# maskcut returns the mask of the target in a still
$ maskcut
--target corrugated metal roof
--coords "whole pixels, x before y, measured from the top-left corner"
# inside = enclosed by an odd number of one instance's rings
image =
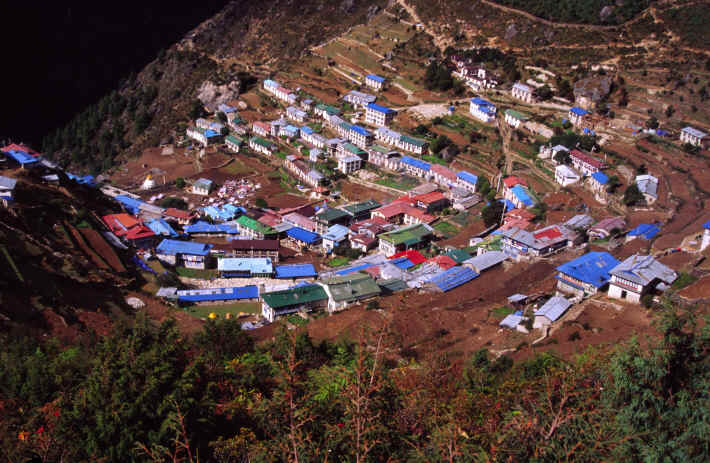
[[[610,280],[611,276],[609,272],[620,263],[620,262],[607,252],[590,252],[586,254],[557,267],[558,271],[575,279],[592,285],[598,288],[602,287]]]
[[[273,264],[271,258],[220,258],[218,261],[218,270],[222,272],[248,272],[252,274],[269,274],[273,273]]]
[[[467,265],[480,272],[499,264],[506,260],[507,256],[506,254],[500,251],[490,251],[468,259],[462,262]]]
[[[367,108],[381,113],[388,114],[395,113],[398,112],[390,108],[373,103],[368,103]]]
[[[473,185],[476,185],[478,177],[475,175],[469,172],[465,171],[461,171],[456,174],[458,178],[464,181]]]
[[[329,297],[321,286],[313,284],[301,285],[285,290],[275,291],[261,294],[262,300],[270,307],[274,309],[278,309],[291,306],[296,306],[325,300]]]
[[[366,77],[366,78],[380,83],[384,83],[386,79],[383,77],[376,75],[372,74],[368,74]]]
[[[570,301],[563,297],[556,296],[551,298],[541,307],[535,311],[535,316],[544,316],[553,322],[560,318],[568,309],[572,305]]]
[[[208,244],[188,241],[180,241],[168,239],[164,239],[158,246],[155,251],[159,254],[171,255],[180,254],[195,255],[204,256],[208,255],[212,245]]]
[[[16,179],[3,176],[0,176],[0,188],[11,190],[15,188],[17,181]]]
[[[298,278],[307,278],[316,277],[317,275],[315,268],[312,264],[294,264],[292,265],[281,265],[275,267],[275,278],[279,279]]]
[[[445,292],[462,285],[474,279],[480,275],[467,267],[458,266],[442,272],[436,275],[428,281],[433,284],[440,290]]]
[[[676,271],[660,263],[652,256],[645,256],[634,254],[615,267],[609,272],[613,275],[616,275],[621,278],[641,284],[645,286],[652,282],[653,280],[658,279],[670,285],[677,277]]]
[[[600,171],[599,171],[592,173],[591,177],[600,184],[605,185],[606,185],[609,179],[607,175]]]
[[[257,285],[248,285],[250,286],[238,287],[187,290],[181,290],[177,291],[178,300],[181,302],[197,302],[220,301],[228,300],[255,299],[259,297]]]
[[[298,227],[293,227],[286,231],[287,236],[307,244],[312,244],[320,241],[321,237],[317,233],[311,232],[302,228]]]
[[[409,156],[403,156],[400,161],[403,163],[425,171],[429,171],[431,166],[429,163],[413,158]]]
[[[682,131],[691,135],[692,136],[696,137],[701,138],[707,137],[707,134],[695,128],[688,126],[684,128],[683,127]]]

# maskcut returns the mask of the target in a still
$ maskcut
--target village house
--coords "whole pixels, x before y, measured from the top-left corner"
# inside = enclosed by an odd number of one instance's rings
[[[470,106],[469,110],[471,115],[477,119],[485,123],[489,123],[495,120],[497,109],[493,104],[479,97],[475,97],[470,100]]]
[[[254,151],[269,156],[277,149],[277,145],[270,141],[260,137],[252,137],[249,141],[249,147]]]
[[[524,113],[511,109],[506,109],[504,115],[505,113],[504,119],[507,124],[515,128],[519,128],[526,122],[530,120],[530,116]]]
[[[266,79],[263,83],[263,89],[269,93],[274,94],[276,90],[280,85],[279,83],[275,81],[270,79]]]
[[[595,200],[603,204],[607,203],[607,186],[609,181],[609,177],[601,171],[598,171],[589,176],[586,181],[586,186],[593,192],[595,196]]]
[[[341,225],[337,224],[328,228],[328,229],[322,236],[322,246],[324,251],[328,253],[345,241],[346,241],[349,235],[350,231],[348,227]]]
[[[646,256],[634,254],[610,270],[611,280],[609,284],[608,297],[625,300],[634,303],[639,303],[645,294],[651,294],[656,290],[663,290],[673,283],[677,277],[676,272],[659,262],[652,256]]]
[[[362,162],[361,157],[350,155],[342,157],[339,157],[337,161],[338,165],[337,169],[343,173],[343,174],[347,175],[360,169]]]
[[[403,169],[408,173],[417,177],[423,178],[428,177],[431,166],[428,162],[422,161],[418,159],[413,158],[409,156],[403,156],[400,160],[400,164]]]
[[[212,122],[204,118],[199,118],[195,120],[195,125],[196,127],[204,130],[205,129],[209,129]]]
[[[186,128],[186,135],[190,138],[205,146],[221,143],[223,139],[222,135],[218,132],[211,129],[203,129],[196,127],[191,127]]]
[[[303,284],[307,280],[311,280],[318,277],[318,275],[313,264],[291,264],[289,265],[284,265],[276,266],[274,270],[274,278],[285,280],[289,280],[294,282],[299,281]]]
[[[322,235],[332,226],[337,224],[347,226],[349,225],[351,216],[346,212],[340,209],[327,207],[317,212],[314,218],[316,225],[316,232]]]
[[[192,188],[192,193],[197,195],[201,195],[205,196],[210,194],[214,185],[212,181],[204,178],[200,178],[193,183]]]
[[[326,139],[321,135],[315,132],[314,130],[307,126],[302,126],[300,129],[300,135],[302,140],[307,143],[317,148],[322,149],[325,147]]]
[[[230,241],[225,244],[213,246],[213,250],[222,253],[227,256],[241,258],[268,258],[275,262],[279,262],[280,242],[274,239],[263,240],[239,239]]]
[[[477,92],[487,89],[493,88],[498,85],[498,77],[494,74],[480,66],[470,64],[467,62],[459,61],[455,63],[457,69],[452,74],[456,77],[466,82],[466,83],[472,90]]]
[[[322,104],[317,104],[314,108],[314,114],[323,118],[327,116],[333,116],[333,115],[337,116],[341,115],[341,110],[333,106]]]
[[[279,137],[283,137],[291,141],[299,137],[299,128],[295,126],[289,124],[281,127],[279,133]]]
[[[145,224],[157,236],[161,236],[165,237],[174,238],[178,237],[179,235],[167,221],[161,218],[156,218],[148,220]]]
[[[292,227],[286,231],[287,243],[293,244],[291,245],[301,252],[308,250],[315,249],[321,242],[321,236],[317,233],[298,227]]]
[[[578,182],[581,180],[581,176],[573,169],[566,165],[560,163],[555,169],[555,181],[559,184],[564,187]]]
[[[246,135],[247,131],[247,126],[246,121],[242,119],[238,116],[233,117],[235,118],[229,119],[228,124],[231,130],[238,135]]]
[[[347,103],[349,103],[355,107],[366,107],[367,105],[376,101],[376,96],[354,90],[350,90],[343,98]]]
[[[249,286],[200,289],[195,289],[177,290],[174,295],[180,305],[208,305],[233,304],[236,302],[254,302],[259,299],[258,288],[256,285],[247,285]]]
[[[377,91],[382,90],[385,84],[386,80],[385,78],[377,75],[372,74],[368,74],[365,78],[365,85],[368,87],[373,89]]]
[[[183,266],[187,268],[200,269],[206,269],[209,265],[209,255],[212,245],[203,243],[184,241],[180,241],[169,239],[163,239],[155,250],[156,257],[161,261],[174,266]]]
[[[245,142],[240,138],[232,135],[228,135],[230,136],[225,137],[225,143],[228,149],[233,152],[238,153]]]
[[[400,166],[400,154],[395,151],[379,145],[372,145],[367,149],[368,155],[368,162],[374,165],[390,170],[398,170]]]
[[[352,221],[359,221],[364,220],[370,217],[371,211],[376,209],[382,206],[378,201],[370,199],[365,201],[349,204],[342,207],[342,210],[350,215]]]
[[[610,271],[620,263],[620,262],[607,252],[590,252],[557,267],[557,288],[558,292],[576,297],[586,297],[596,294],[601,289],[608,284],[611,278]]]
[[[284,167],[292,173],[296,177],[301,181],[305,181],[309,168],[302,159],[302,156],[298,155],[287,155],[284,161]]]
[[[504,252],[498,251],[486,251],[488,252],[483,252],[474,257],[469,258],[463,261],[462,265],[468,267],[479,274],[487,270],[503,263],[508,257]]]
[[[581,126],[584,121],[584,117],[590,113],[588,111],[582,108],[578,107],[572,107],[569,111],[568,115],[569,119],[573,126]]]
[[[336,158],[339,159],[344,157],[355,156],[359,158],[363,161],[367,160],[368,156],[368,153],[360,148],[350,143],[342,143],[337,146]]]
[[[287,118],[293,121],[301,123],[305,121],[308,116],[306,112],[294,106],[291,106],[286,109]]]
[[[7,149],[3,151],[6,157],[10,159],[16,163],[23,169],[33,168],[40,165],[40,158],[29,154],[25,151],[17,149]]]
[[[570,241],[570,237],[576,234],[560,225],[550,225],[534,232],[530,232],[514,227],[501,231],[502,245],[514,254],[525,255],[529,255],[535,257],[544,257],[567,246]]]
[[[577,214],[566,221],[562,224],[568,229],[577,231],[581,233],[585,233],[596,221],[590,216],[585,214]]]
[[[525,209],[513,209],[507,212],[506,212],[503,218],[503,225],[499,228],[502,230],[507,230],[515,227],[523,230],[527,229],[531,224],[535,217],[535,214]]]
[[[514,176],[503,178],[503,186],[504,184],[503,193],[504,199],[509,201],[517,208],[533,207],[536,203],[529,191],[527,187],[527,184],[524,179]]]
[[[301,108],[306,111],[310,111],[313,109],[314,101],[314,100],[310,98],[305,98],[307,99],[302,100],[300,104]]]
[[[640,192],[643,194],[646,204],[649,205],[653,204],[658,198],[658,187],[659,181],[656,177],[646,174],[640,175],[635,178],[635,182]]]
[[[689,126],[687,126],[681,130],[680,137],[680,141],[683,143],[687,143],[691,145],[700,147],[704,149],[710,145],[710,137],[705,133],[699,130]]]
[[[430,167],[430,174],[433,181],[442,186],[449,187],[457,184],[458,177],[456,173],[447,167],[442,165],[436,164],[432,164]]]
[[[296,104],[298,100],[298,95],[293,91],[283,86],[279,86],[273,91],[273,95],[277,98],[283,101],[287,104]]]
[[[461,171],[456,174],[457,179],[456,184],[457,186],[466,190],[472,193],[476,193],[476,188],[478,177],[470,172],[465,171]]]
[[[241,215],[235,222],[235,224],[241,236],[245,236],[251,239],[261,240],[268,239],[274,239],[278,233],[274,229],[261,223],[258,221],[245,215]]]
[[[365,119],[366,123],[380,127],[390,125],[397,113],[397,111],[374,103],[371,103],[366,106]]]
[[[588,229],[587,234],[591,240],[606,239],[610,238],[614,234],[623,232],[626,228],[627,224],[623,216],[619,216],[617,217],[612,217],[603,219]]]
[[[562,151],[569,152],[569,149],[562,145],[557,145],[553,147],[549,144],[547,145],[541,145],[539,149],[538,157],[541,159],[554,159],[558,152]]]
[[[380,288],[371,276],[357,272],[346,275],[333,277],[318,282],[328,294],[328,303],[327,308],[329,312],[333,312],[341,310],[353,303],[379,296],[381,292]]]
[[[122,213],[103,216],[102,219],[112,233],[135,247],[141,249],[145,249],[152,248],[157,238],[154,232],[141,221],[130,215]]]
[[[416,203],[417,207],[423,209],[429,213],[442,210],[446,208],[449,204],[449,200],[445,197],[443,193],[437,191],[433,192],[416,196],[412,198]]]
[[[574,168],[585,177],[608,167],[605,162],[595,157],[574,148],[570,153],[570,157]]]
[[[351,248],[360,250],[365,253],[377,246],[378,240],[378,235],[387,231],[391,231],[395,225],[390,224],[381,218],[370,218],[354,223],[350,228],[350,240]]]
[[[3,176],[0,176],[0,199],[4,207],[8,207],[13,200],[14,190],[17,183],[16,179]]]
[[[397,145],[402,136],[399,132],[394,131],[385,127],[381,127],[375,130],[374,135],[375,139],[384,143],[388,145]]]
[[[371,144],[374,137],[370,131],[359,126],[345,123],[339,125],[339,134],[349,140],[354,144],[364,149]]]
[[[419,139],[404,135],[402,135],[396,144],[399,149],[421,155],[425,154],[428,148],[428,142]]]
[[[269,278],[273,276],[273,261],[269,258],[243,258],[225,257],[218,259],[218,264],[217,269],[221,278],[242,278],[265,277]]]
[[[314,284],[306,284],[283,290],[267,292],[261,294],[262,304],[262,316],[270,322],[273,322],[279,317],[299,312],[305,313],[314,311],[316,309],[327,307],[328,301],[328,295],[322,286]]]
[[[323,184],[325,180],[325,176],[316,170],[311,168],[308,172],[304,181],[314,188],[318,187]]]
[[[271,125],[267,122],[257,121],[252,124],[252,130],[255,135],[262,137],[266,137],[270,135],[271,131]]]
[[[433,229],[429,226],[425,224],[415,224],[403,227],[396,230],[379,235],[379,250],[386,255],[390,256],[402,251],[409,249],[420,249],[428,246],[430,241],[433,237]]]
[[[194,237],[210,237],[210,238],[231,236],[239,234],[237,227],[229,224],[214,224],[204,221],[197,221],[196,223],[184,226],[184,232]]]
[[[701,251],[703,251],[709,247],[710,247],[710,220],[703,225],[703,233],[701,241],[700,250]]]
[[[281,118],[280,119],[274,120],[270,122],[270,131],[269,135],[273,137],[277,137],[280,136],[281,131],[282,127],[289,125],[289,124],[285,119]]]
[[[284,222],[311,232],[315,232],[317,228],[315,221],[297,212],[293,212],[283,215]]]
[[[534,329],[542,329],[556,321],[567,311],[572,304],[570,301],[563,297],[555,296],[548,300],[545,304],[534,312],[535,316],[533,326]]]
[[[527,85],[518,82],[513,85],[511,91],[511,95],[515,98],[524,102],[531,105],[534,101],[533,89]]]

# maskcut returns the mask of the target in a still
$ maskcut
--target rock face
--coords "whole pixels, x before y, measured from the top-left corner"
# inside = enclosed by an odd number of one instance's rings
[[[505,35],[504,38],[507,42],[511,40],[517,35],[518,31],[514,23],[511,23],[506,29]]]
[[[228,84],[218,85],[208,80],[203,83],[198,90],[198,98],[208,109],[211,112],[215,111],[220,104],[224,104],[232,100],[237,99],[239,95],[240,83],[239,81],[234,80]]]
[[[594,110],[600,101],[604,99],[610,92],[613,79],[608,76],[593,76],[578,81],[575,83],[573,92],[575,97],[575,101],[578,106],[588,110]]]
[[[614,8],[611,6],[606,5],[600,12],[599,16],[601,21],[604,22],[613,14]]]

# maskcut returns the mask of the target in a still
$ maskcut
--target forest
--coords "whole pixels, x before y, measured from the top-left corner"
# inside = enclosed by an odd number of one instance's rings
[[[600,24],[620,24],[632,18],[649,6],[651,0],[626,0],[622,2],[606,0],[501,0],[496,0],[496,3],[528,12],[538,17],[556,22],[569,23]],[[613,8],[608,17],[602,18],[601,11],[608,6]]]
[[[351,461],[355,462],[552,461],[661,461],[704,462],[710,460],[710,426],[707,419],[710,385],[710,328],[693,309],[678,309],[666,304],[654,339],[635,339],[613,348],[588,350],[566,360],[548,351],[518,362],[480,349],[469,358],[441,353],[426,360],[397,357],[386,325],[376,332],[361,332],[356,339],[317,343],[302,331],[282,331],[271,341],[256,345],[234,320],[209,321],[202,332],[188,339],[171,320],[158,325],[139,316],[131,325],[118,324],[110,337],[91,337],[70,346],[8,332],[0,341],[0,459],[15,462],[269,462]]]

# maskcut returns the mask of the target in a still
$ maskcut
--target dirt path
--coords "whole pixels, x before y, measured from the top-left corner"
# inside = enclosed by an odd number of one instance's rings
[[[416,24],[422,24],[424,32],[431,36],[433,40],[435,45],[442,51],[444,51],[450,42],[444,37],[438,34],[420,18],[415,9],[415,8],[408,4],[407,4],[405,0],[397,0],[397,2],[410,16]]]

